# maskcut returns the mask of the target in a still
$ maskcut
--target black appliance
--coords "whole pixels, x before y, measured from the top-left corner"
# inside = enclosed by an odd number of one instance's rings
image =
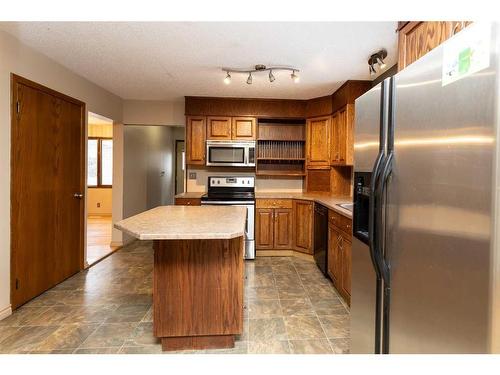
[[[328,253],[328,209],[324,206],[314,203],[314,240],[313,255],[316,263],[319,268],[326,277],[328,277],[327,271]]]

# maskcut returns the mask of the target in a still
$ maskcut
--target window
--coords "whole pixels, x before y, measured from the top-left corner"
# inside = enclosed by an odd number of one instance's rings
[[[88,138],[88,165],[87,182],[89,187],[112,187],[113,163],[113,140],[108,138]]]

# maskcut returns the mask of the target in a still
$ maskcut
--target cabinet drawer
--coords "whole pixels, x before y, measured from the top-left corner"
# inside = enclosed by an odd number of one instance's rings
[[[290,199],[257,199],[256,202],[256,207],[259,208],[292,208],[292,200]]]
[[[331,210],[329,210],[329,222],[348,234],[350,235],[352,232],[352,219],[346,217]]]
[[[175,205],[183,205],[196,206],[200,206],[201,204],[201,199],[197,198],[175,198]]]

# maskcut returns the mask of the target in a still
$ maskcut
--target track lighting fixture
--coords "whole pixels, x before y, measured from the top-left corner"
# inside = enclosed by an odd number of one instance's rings
[[[386,68],[386,64],[384,60],[387,56],[387,51],[383,49],[371,55],[368,60],[369,70],[371,76],[375,76],[377,72],[375,68],[375,64],[377,64],[381,70],[382,70]]]
[[[275,78],[273,74],[272,75],[272,70],[270,70],[269,73],[269,80],[270,82],[274,82],[275,80]]]
[[[237,73],[248,74],[248,77],[246,81],[247,84],[252,84],[253,76],[252,78],[252,73],[260,72],[269,71],[269,82],[273,83],[276,79],[272,71],[291,71],[291,77],[294,83],[299,82],[299,78],[298,74],[299,70],[293,67],[281,66],[275,66],[267,67],[261,64],[259,64],[254,66],[254,69],[244,69],[224,68],[221,69],[226,72],[226,76],[224,79],[224,84],[229,84],[231,81],[231,73]]]
[[[224,83],[226,84],[230,84],[231,82],[231,76],[228,71],[227,74],[225,78],[224,79]]]

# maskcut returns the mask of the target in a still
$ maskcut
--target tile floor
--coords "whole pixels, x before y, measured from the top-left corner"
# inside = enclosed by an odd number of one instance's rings
[[[161,346],[152,333],[152,284],[153,254],[151,242],[134,242],[92,267],[72,277],[18,309],[12,316],[0,321],[0,353],[161,353]],[[246,262],[244,333],[237,339],[234,349],[194,351],[185,351],[181,353],[296,353],[349,353],[349,312],[329,281],[324,278],[313,262],[295,257],[265,257]]]

